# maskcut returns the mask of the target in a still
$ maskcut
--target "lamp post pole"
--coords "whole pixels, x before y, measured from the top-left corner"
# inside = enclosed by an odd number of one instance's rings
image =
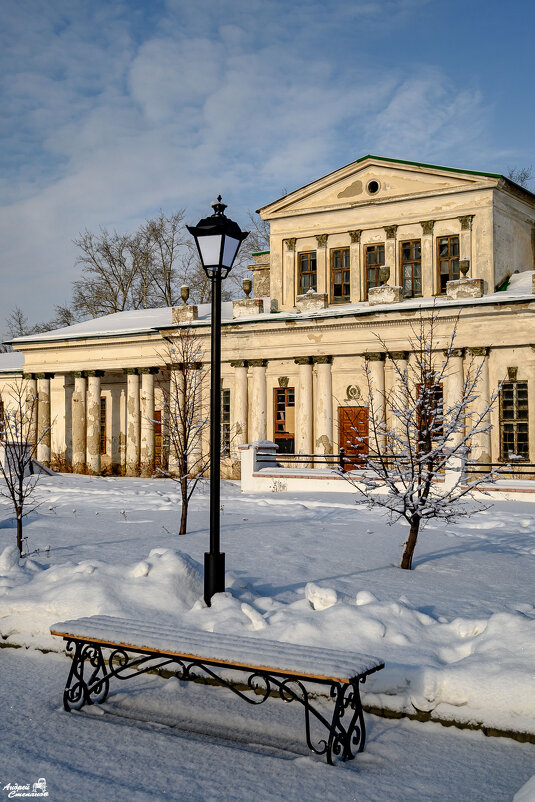
[[[210,404],[210,551],[205,553],[204,562],[205,575],[204,580],[204,597],[206,604],[210,607],[212,595],[224,591],[225,555],[220,550],[220,464],[221,442],[221,283],[231,270],[242,241],[248,236],[248,232],[242,232],[238,224],[226,217],[224,213],[226,206],[219,195],[217,201],[212,204],[214,212],[211,216],[203,219],[195,226],[186,226],[195,240],[203,268],[211,283],[211,381]]]
[[[225,554],[220,551],[220,457],[221,377],[221,273],[218,271],[211,274],[211,385],[210,408],[210,551],[204,554],[204,597],[206,604],[210,605],[212,596],[216,593],[224,591]]]

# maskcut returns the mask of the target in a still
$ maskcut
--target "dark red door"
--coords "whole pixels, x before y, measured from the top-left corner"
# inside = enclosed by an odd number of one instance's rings
[[[367,407],[346,406],[348,407],[339,407],[339,430],[340,448],[344,448],[346,457],[351,461],[346,463],[346,468],[358,467],[363,463],[360,455],[368,453],[368,419],[369,411]]]

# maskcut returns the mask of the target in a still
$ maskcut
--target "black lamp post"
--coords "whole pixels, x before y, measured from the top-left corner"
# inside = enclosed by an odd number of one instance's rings
[[[186,226],[194,238],[200,257],[203,269],[211,282],[211,389],[210,412],[210,551],[205,553],[204,566],[205,570],[204,589],[205,603],[210,607],[212,595],[224,591],[225,555],[220,550],[220,465],[221,441],[221,282],[230,272],[242,241],[247,237],[249,232],[242,232],[238,224],[226,217],[224,213],[226,206],[219,195],[217,201],[211,204],[215,212],[211,216],[200,220],[197,226]]]

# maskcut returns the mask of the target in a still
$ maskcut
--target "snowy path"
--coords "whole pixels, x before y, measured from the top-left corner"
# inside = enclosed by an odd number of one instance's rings
[[[0,686],[2,690],[2,741],[0,757],[0,789],[9,783],[27,784],[46,777],[50,802],[76,802],[91,799],[113,802],[152,802],[175,800],[182,802],[262,802],[315,800],[341,802],[508,802],[535,771],[535,747],[504,739],[405,721],[394,722],[368,717],[370,727],[367,751],[352,763],[331,768],[318,759],[300,754],[300,710],[274,702],[260,724],[243,704],[221,689],[180,687],[178,681],[147,677],[115,690],[106,709],[115,712],[63,713],[60,697],[69,662],[63,656],[16,649],[0,649]],[[231,725],[237,734],[234,741],[205,734],[220,728],[227,733]],[[292,751],[282,751],[270,745],[274,736]],[[170,713],[170,701],[177,705],[177,714]]]

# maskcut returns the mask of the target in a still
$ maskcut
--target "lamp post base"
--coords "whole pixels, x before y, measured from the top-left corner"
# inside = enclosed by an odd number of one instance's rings
[[[225,553],[213,553],[209,552],[204,554],[204,599],[207,605],[211,607],[211,598],[215,593],[224,592],[225,588]]]

